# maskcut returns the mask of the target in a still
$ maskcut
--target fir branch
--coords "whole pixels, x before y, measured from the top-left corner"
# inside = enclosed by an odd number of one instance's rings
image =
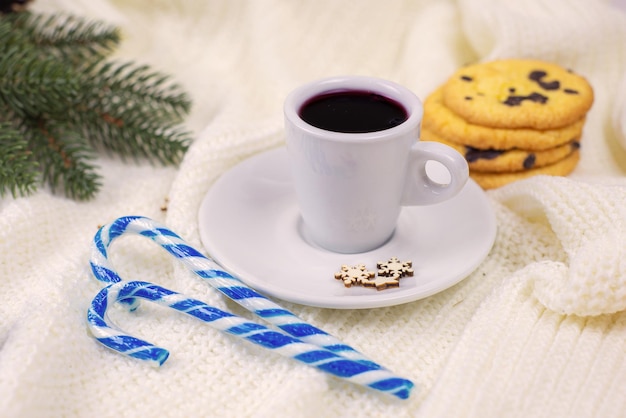
[[[0,196],[8,190],[13,193],[26,194],[33,190],[32,182],[35,166],[40,171],[42,180],[50,185],[53,191],[63,190],[66,195],[78,199],[89,199],[100,188],[100,177],[92,161],[98,149],[112,152],[122,157],[145,158],[165,164],[177,164],[187,150],[190,134],[180,126],[191,105],[189,98],[170,78],[140,64],[107,62],[103,59],[119,41],[117,29],[71,16],[46,16],[19,13],[0,16],[0,121],[11,121],[13,126],[19,128],[12,131],[3,126],[0,138],[16,138],[16,131],[22,130],[25,140],[18,143],[0,142],[1,151],[11,163],[0,183]],[[24,180],[19,181],[18,168],[24,170]]]
[[[79,134],[53,122],[40,120],[35,124],[30,124],[26,130],[34,155],[40,163],[43,179],[51,188],[53,193],[62,187],[65,194],[70,197],[81,200],[92,198],[97,192],[101,186],[100,177],[97,173],[94,165],[89,162],[95,159],[94,153],[86,143],[85,139]]]
[[[138,106],[134,108],[127,105],[118,108],[114,106],[96,107],[73,113],[74,120],[70,123],[81,130],[82,134],[97,148],[105,151],[112,152],[124,158],[131,157],[135,158],[140,157],[156,161],[163,164],[178,164],[188,147],[190,133],[177,124],[165,122],[162,118],[156,117]]]
[[[70,15],[63,14],[45,15],[25,12],[7,16],[6,18],[21,36],[20,40],[25,46],[38,48],[39,53],[54,56],[71,63],[76,66],[87,60],[98,60],[110,54],[120,41],[120,34],[117,28],[108,26],[99,21],[89,21]]]
[[[0,152],[0,196],[4,196],[7,190],[14,196],[32,193],[36,189],[39,177],[39,168],[37,162],[32,158],[32,154],[29,149],[27,141],[21,133],[7,122],[0,122],[0,144],[2,148],[2,152]]]
[[[121,63],[108,62],[102,65],[97,64],[85,69],[82,73],[90,75],[89,79],[84,80],[85,83],[94,83],[91,91],[100,91],[102,95],[102,100],[111,104],[120,103],[129,103],[135,106],[141,104],[146,107],[146,112],[160,111],[158,117],[175,121],[180,119],[189,112],[191,103],[188,97],[177,84],[170,82],[170,77],[153,71],[146,65],[136,65],[131,62]]]
[[[88,75],[80,82],[86,87],[77,101],[80,105],[68,111],[68,115],[74,124],[83,126],[85,135],[96,145],[125,157],[130,156],[141,156],[167,164],[177,164],[188,147],[189,133],[177,126],[190,108],[190,100],[177,84],[166,84],[169,78],[151,70],[146,66],[138,66],[131,63],[107,63],[102,66],[95,66],[81,73]]]
[[[0,80],[0,106],[6,107],[20,117],[40,117],[45,114],[54,117],[61,117],[78,89],[76,73],[69,67],[56,59],[40,55],[31,49],[21,49],[15,46],[3,50],[0,62],[0,74],[4,74]]]

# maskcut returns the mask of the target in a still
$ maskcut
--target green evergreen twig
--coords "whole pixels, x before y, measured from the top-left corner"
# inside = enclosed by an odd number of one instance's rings
[[[34,146],[34,157],[39,161],[42,168],[43,179],[50,187],[53,192],[62,189],[65,194],[81,200],[90,198],[95,191],[100,187],[100,178],[91,162],[95,157],[93,150],[85,144],[84,138],[78,133],[69,130],[65,127],[49,121],[40,120],[36,125],[28,126],[25,130],[26,135]]]
[[[0,143],[2,146],[2,152],[0,152],[0,196],[3,196],[8,190],[13,196],[32,193],[36,188],[39,172],[39,167],[36,161],[31,157],[31,153],[28,142],[21,133],[7,122],[4,122],[0,124]]]
[[[165,164],[177,164],[187,150],[190,134],[180,124],[192,105],[186,94],[166,76],[151,70],[148,66],[131,63],[106,62],[106,58],[119,42],[118,30],[102,24],[67,15],[42,16],[24,12],[0,15],[0,144],[0,164],[0,195],[10,192],[14,195],[25,195],[35,190],[38,177],[54,191],[62,190],[66,195],[78,199],[92,198],[102,184],[94,162],[97,151],[114,153],[124,158],[146,158]]]
[[[84,60],[103,58],[110,54],[120,42],[120,34],[118,29],[96,21],[89,21],[70,15],[50,15],[23,13],[16,13],[4,17],[10,23],[19,38],[19,42],[24,46],[36,47],[47,54],[69,61],[75,65]]]

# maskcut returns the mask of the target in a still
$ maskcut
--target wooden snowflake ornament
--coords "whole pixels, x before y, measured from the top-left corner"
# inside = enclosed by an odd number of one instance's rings
[[[374,287],[378,290],[382,290],[393,287],[399,287],[399,281],[402,277],[413,276],[414,272],[411,261],[402,262],[396,257],[392,257],[387,262],[377,262],[378,273],[367,270],[364,264],[359,264],[354,266],[342,265],[340,271],[334,274],[335,279],[343,281],[345,287],[350,287],[353,285],[360,285],[366,287]]]
[[[389,288],[395,287],[399,287],[399,276],[392,276],[386,277],[380,275],[369,279],[361,281],[361,284],[365,287],[375,287],[378,291],[383,290]]]
[[[346,287],[350,287],[354,284],[362,284],[364,281],[372,279],[375,275],[375,272],[369,271],[366,268],[364,264],[359,264],[355,266],[342,265],[340,271],[334,274],[335,279],[342,280]]]
[[[405,262],[401,261],[396,257],[391,257],[388,261],[384,262],[377,262],[378,274],[379,276],[388,277],[393,277],[400,278],[408,276],[413,276],[414,272],[412,268],[412,262],[410,261]]]

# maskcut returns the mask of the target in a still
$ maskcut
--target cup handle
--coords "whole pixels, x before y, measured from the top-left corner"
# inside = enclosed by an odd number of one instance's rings
[[[410,151],[409,165],[407,169],[407,176],[402,201],[403,206],[435,204],[451,198],[461,191],[470,176],[467,162],[461,154],[449,146],[435,142],[418,141],[412,147]],[[449,183],[442,184],[429,177],[425,165],[430,161],[434,161],[442,164],[447,170],[449,174]]]

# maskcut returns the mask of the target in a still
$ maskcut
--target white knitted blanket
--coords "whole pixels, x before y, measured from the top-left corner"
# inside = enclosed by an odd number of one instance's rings
[[[339,2],[328,0],[175,0],[142,1],[138,0],[37,0],[33,6],[36,11],[66,11],[111,22],[123,28],[124,40],[117,56],[150,65],[175,77],[191,94],[195,105],[187,125],[198,134],[181,167],[167,168],[103,157],[98,162],[105,176],[103,189],[94,201],[78,203],[42,190],[29,198],[0,199],[0,417],[115,417],[119,416],[318,417],[326,416],[463,417],[624,417],[626,406],[626,8],[612,1],[564,0],[400,0]],[[487,193],[497,217],[498,235],[491,253],[478,269],[460,284],[427,299],[393,307],[365,310],[330,310],[278,302],[415,383],[419,389],[403,402],[340,380],[217,331],[189,317],[157,308],[113,312],[126,331],[168,348],[172,354],[163,367],[155,369],[101,347],[86,329],[86,309],[101,285],[91,277],[88,266],[90,242],[99,225],[124,215],[145,215],[165,223],[193,245],[200,247],[197,216],[200,203],[213,182],[236,163],[282,143],[282,102],[286,94],[301,83],[324,76],[343,74],[373,75],[397,81],[424,97],[464,63],[508,57],[528,57],[554,61],[587,77],[597,96],[583,132],[581,163],[569,178],[537,177]],[[151,281],[247,316],[149,241],[131,237],[120,240],[111,252],[123,278]]]

